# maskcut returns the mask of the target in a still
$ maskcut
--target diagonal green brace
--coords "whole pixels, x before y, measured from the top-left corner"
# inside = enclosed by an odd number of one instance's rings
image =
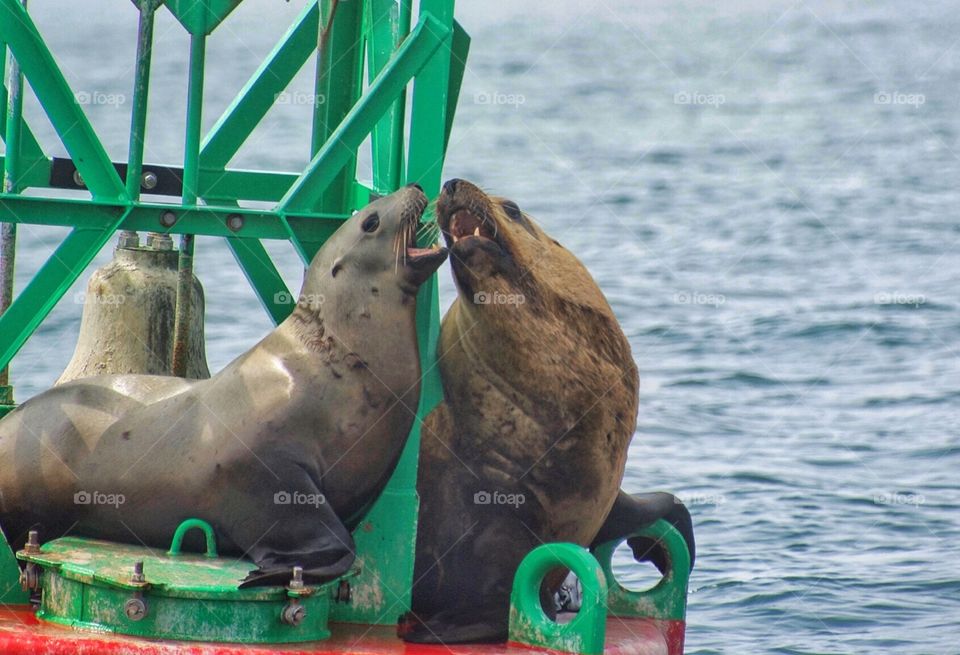
[[[309,212],[316,204],[329,184],[356,153],[360,145],[379,119],[409,82],[424,66],[451,32],[429,15],[425,15],[380,73],[320,149],[303,173],[280,201],[279,208],[282,212]]]
[[[201,169],[224,169],[251,133],[273,106],[279,95],[283,92],[317,47],[319,15],[317,0],[311,0],[288,31],[263,63],[250,78],[204,139],[200,153]]]
[[[227,241],[236,260],[264,308],[270,316],[274,324],[278,324],[287,318],[293,309],[296,297],[291,294],[262,243],[256,239],[246,239],[231,237]]]
[[[126,217],[126,211],[109,224],[99,228],[74,228],[43,265],[0,318],[0,334],[3,338],[0,348],[0,368],[7,365],[25,342],[111,237],[116,229]]]
[[[466,60],[468,56],[471,38],[455,19],[453,25],[453,35],[451,45],[451,55],[448,90],[448,95],[444,141],[444,152],[448,147],[460,91],[466,67]]]
[[[223,195],[223,191],[203,183],[204,176],[213,177],[221,183],[227,175],[221,173],[251,133],[274,105],[280,95],[316,49],[318,40],[319,10],[317,0],[311,0],[288,31],[266,59],[250,78],[204,139],[200,154],[201,180],[201,196],[208,200],[208,195]],[[227,241],[235,258],[261,303],[276,324],[288,317],[293,305],[284,301],[292,296],[260,240],[228,236]],[[225,200],[218,200],[218,204],[233,205]],[[304,249],[295,240],[299,252]],[[215,177],[209,171],[219,172]]]
[[[16,0],[0,0],[0,40],[5,40],[79,171],[86,185],[96,199],[121,200],[127,198],[125,189],[107,154],[48,49],[45,45],[35,25],[23,6]]]

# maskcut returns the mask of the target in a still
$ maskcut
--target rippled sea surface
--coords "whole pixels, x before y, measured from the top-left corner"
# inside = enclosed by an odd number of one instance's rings
[[[690,587],[688,653],[960,653],[960,512],[958,428],[960,393],[960,117],[960,13],[951,2],[753,2],[564,0],[546,3],[465,3],[458,14],[474,41],[445,174],[470,179],[513,199],[586,263],[607,295],[630,340],[641,371],[641,410],[624,485],[629,491],[670,490],[686,499],[695,519],[699,552]],[[129,93],[136,16],[128,2],[31,0],[31,7],[75,89],[108,95],[87,110],[116,158],[124,157],[129,106],[108,96]],[[304,3],[248,0],[211,39],[205,124],[210,125]],[[207,290],[207,349],[211,370],[217,370],[271,328],[223,244],[199,239],[197,271]],[[173,163],[181,157],[187,41],[172,19],[160,19],[147,159]],[[70,301],[77,285],[13,363],[19,401],[50,386],[70,356],[81,306]],[[293,101],[281,107],[236,160],[237,165],[297,170],[306,159],[308,109]],[[63,232],[25,227],[20,234],[19,284],[35,271]],[[293,288],[302,271],[290,248],[271,248]],[[26,109],[44,143],[62,154],[32,103]],[[441,270],[444,305],[454,297],[447,269]],[[309,75],[303,74],[295,87],[309,94]]]

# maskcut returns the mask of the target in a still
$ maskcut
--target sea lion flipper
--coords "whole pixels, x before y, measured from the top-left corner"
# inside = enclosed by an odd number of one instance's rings
[[[240,521],[235,525],[240,526],[233,535],[234,541],[257,566],[240,584],[241,588],[257,586],[285,585],[291,580],[293,566],[303,568],[303,581],[307,584],[319,584],[333,579],[347,572],[355,559],[355,546],[352,536],[339,518],[316,481],[319,477],[316,471],[307,470],[294,460],[285,458],[285,454],[281,451],[262,456],[272,470],[286,482],[287,488],[267,495],[273,502],[268,506],[260,505],[262,514],[270,516],[273,522],[266,531],[254,529],[255,523]],[[256,482],[249,482],[249,493],[258,495],[262,503],[265,495]]]
[[[695,559],[695,543],[691,516],[683,503],[675,495],[664,492],[658,492],[638,494],[627,494],[621,490],[608,516],[591,545],[591,549],[607,541],[624,537],[660,519],[668,520],[680,533],[686,542],[690,555],[690,565],[692,570]],[[650,561],[663,573],[667,567],[666,557],[661,548],[655,547],[655,541],[641,537],[632,537],[626,540],[632,550],[637,561]]]
[[[301,512],[300,517],[280,519],[286,525],[282,530],[279,525],[258,543],[248,550],[248,555],[258,567],[247,575],[240,584],[240,588],[259,586],[284,585],[291,580],[293,566],[300,566],[303,570],[303,579],[306,584],[320,584],[336,578],[347,572],[355,559],[355,547],[352,537],[329,506],[314,513],[313,508]]]
[[[265,562],[258,564],[258,569],[250,572],[239,584],[239,588],[246,588],[260,586],[288,585],[292,577],[292,569],[294,565],[300,566],[304,559],[300,558],[285,564],[277,563],[269,564]],[[305,584],[321,584],[337,578],[347,572],[356,557],[352,550],[330,564],[307,567],[302,571]]]

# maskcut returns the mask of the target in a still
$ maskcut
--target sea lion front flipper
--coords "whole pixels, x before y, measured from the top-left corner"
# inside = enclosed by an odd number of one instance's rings
[[[278,462],[279,457],[265,460],[284,482],[280,490],[263,489],[263,481],[250,480],[246,486],[245,493],[256,494],[259,503],[248,502],[243,506],[260,508],[259,516],[240,517],[235,530],[235,542],[258,567],[241,582],[240,588],[274,585],[286,585],[291,579],[293,566],[303,567],[303,579],[306,584],[319,584],[334,579],[347,572],[355,559],[355,544],[351,536],[314,480],[321,479],[316,471],[306,471],[300,464]]]
[[[688,510],[676,496],[663,492],[636,494],[627,494],[621,490],[608,516],[590,547],[593,548],[604,542],[624,537],[660,519],[668,520],[680,533],[686,542],[690,555],[690,565],[692,570],[695,559],[695,544],[692,521]],[[663,574],[668,566],[665,553],[651,539],[640,537],[627,538],[627,544],[632,548],[636,561],[651,561]]]
[[[355,559],[355,546],[352,537],[328,503],[312,505],[278,505],[282,510],[275,526],[247,551],[247,555],[258,567],[241,582],[240,588],[275,585],[286,585],[291,579],[293,566],[300,566],[303,570],[303,579],[306,584],[320,584],[334,579],[347,572]]]

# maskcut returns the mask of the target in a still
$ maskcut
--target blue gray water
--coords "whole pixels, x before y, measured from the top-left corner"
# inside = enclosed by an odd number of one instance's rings
[[[818,1],[760,2],[564,0],[545,3],[466,3],[459,13],[474,42],[445,174],[470,179],[515,200],[584,261],[606,293],[629,337],[642,375],[640,415],[624,485],[630,491],[669,489],[686,498],[695,519],[700,550],[689,601],[688,653],[960,653],[960,512],[958,426],[960,391],[960,302],[957,295],[960,198],[960,15],[954,2]],[[105,94],[128,94],[135,17],[129,3],[30,1],[76,89]],[[197,269],[208,293],[207,348],[212,371],[258,340],[270,326],[224,247],[213,239],[199,240]],[[211,41],[207,124],[211,123],[303,2],[248,0]],[[149,159],[169,162],[180,158],[186,40],[172,21],[163,19],[153,86],[163,105],[151,114]],[[49,386],[69,357],[80,308],[67,298],[14,362],[20,400]],[[307,109],[292,101],[258,134],[236,163],[293,170],[304,164]],[[123,157],[128,105],[105,100],[88,108],[115,157]],[[38,266],[60,232],[22,229],[21,280]],[[290,248],[273,248],[294,288],[301,272]],[[454,297],[447,270],[442,270],[443,303]],[[297,88],[310,91],[306,74]]]

